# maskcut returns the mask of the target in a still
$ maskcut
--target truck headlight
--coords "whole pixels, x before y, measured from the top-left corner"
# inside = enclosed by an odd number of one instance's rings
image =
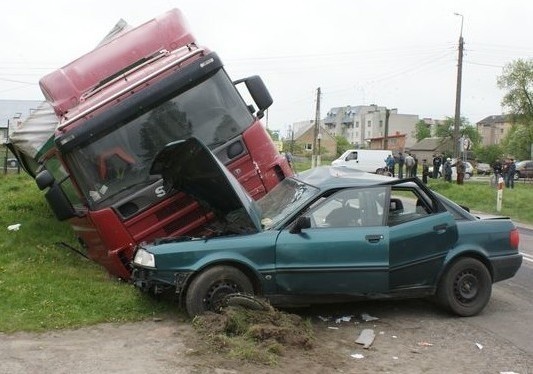
[[[138,265],[145,267],[148,267],[155,268],[155,259],[153,254],[149,252],[144,249],[140,248],[135,254],[133,262]]]

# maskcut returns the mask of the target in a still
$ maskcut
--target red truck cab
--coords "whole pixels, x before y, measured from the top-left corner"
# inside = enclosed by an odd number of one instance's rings
[[[163,237],[194,234],[213,235],[223,226],[215,212],[205,209],[182,191],[166,189],[161,178],[148,174],[151,164],[157,153],[168,143],[193,136],[201,140],[235,176],[253,198],[259,198],[292,172],[284,157],[280,155],[259,119],[273,102],[261,79],[256,76],[232,82],[226,72],[218,55],[206,48],[198,46],[178,10],[174,9],[136,28],[121,33],[80,58],[42,78],[40,84],[43,94],[54,109],[59,121],[54,137],[54,146],[42,157],[43,171],[35,178],[40,189],[47,189],[45,196],[59,219],[69,219],[79,241],[90,257],[102,265],[112,274],[122,278],[129,278],[131,257],[134,245]],[[245,84],[258,109],[244,101],[234,85]]]

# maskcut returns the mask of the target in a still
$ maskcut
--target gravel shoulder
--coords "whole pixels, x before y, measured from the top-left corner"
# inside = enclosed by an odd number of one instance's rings
[[[444,313],[430,303],[420,300],[397,302],[367,302],[297,310],[299,315],[311,318],[315,335],[314,347],[309,350],[290,348],[284,351],[277,366],[250,364],[212,351],[192,327],[190,321],[172,317],[135,323],[117,324],[105,324],[73,330],[52,331],[38,334],[28,333],[0,334],[0,373],[110,373],[246,373],[263,374],[275,372],[284,374],[307,373],[440,373],[444,372],[493,373],[511,372],[524,374],[533,372],[533,356],[516,347],[507,340],[469,322],[469,318],[456,318]],[[354,342],[363,329],[372,329],[377,335],[368,350]],[[360,316],[365,312],[378,320],[365,322]]]

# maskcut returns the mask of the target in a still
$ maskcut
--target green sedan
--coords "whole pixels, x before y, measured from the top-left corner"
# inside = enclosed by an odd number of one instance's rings
[[[460,316],[471,316],[481,312],[490,299],[492,283],[513,277],[521,265],[522,257],[518,252],[519,236],[515,226],[509,218],[480,219],[469,213],[467,209],[431,191],[416,178],[400,180],[341,167],[318,167],[285,179],[260,200],[254,202],[224,166],[197,139],[191,139],[170,144],[158,155],[152,166],[152,173],[162,175],[167,189],[194,196],[211,221],[198,236],[164,238],[137,248],[132,265],[132,281],[139,289],[157,294],[171,290],[176,293],[190,316],[219,309],[228,295],[238,293],[262,296],[277,306],[340,302],[368,298],[397,298],[434,296],[443,307]]]

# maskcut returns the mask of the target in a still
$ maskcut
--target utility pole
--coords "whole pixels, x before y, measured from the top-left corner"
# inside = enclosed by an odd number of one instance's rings
[[[464,42],[462,34],[463,30],[463,24],[464,16],[458,13],[453,14],[461,17],[461,25],[459,43],[458,55],[457,76],[456,97],[455,112],[454,129],[453,133],[454,155],[456,158],[459,157],[461,151],[459,148],[459,131],[461,119],[461,94],[462,72],[463,50],[464,46]]]
[[[313,136],[313,143],[312,164],[312,168],[316,167],[317,165],[317,142],[319,134],[320,112],[320,105],[321,91],[320,86],[317,90],[316,108],[315,117],[314,131]]]
[[[390,109],[386,108],[385,124],[384,135],[383,148],[384,150],[388,150],[388,141],[389,123],[390,113]]]

